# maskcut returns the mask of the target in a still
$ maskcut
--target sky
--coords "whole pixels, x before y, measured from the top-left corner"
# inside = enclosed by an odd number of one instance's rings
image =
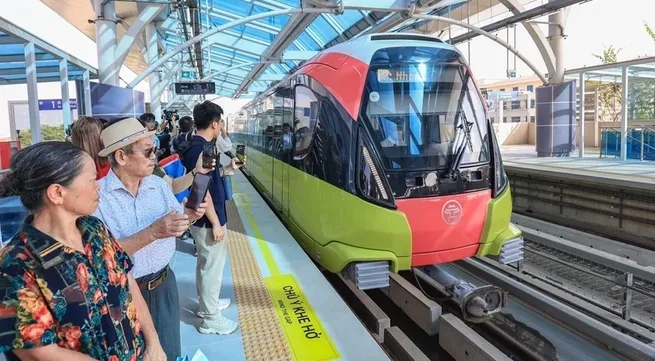
[[[564,62],[567,69],[571,69],[595,65],[601,62],[591,54],[601,54],[605,46],[612,46],[622,49],[619,55],[619,60],[627,60],[647,55],[655,57],[655,42],[645,30],[644,21],[648,22],[655,29],[655,0],[593,0],[570,8],[565,28]],[[479,36],[471,42],[471,53],[469,61],[477,79],[487,82],[507,79],[506,75],[507,63],[507,50],[492,40]],[[539,67],[545,73],[546,67],[533,41],[520,24],[517,28],[516,43],[518,50]],[[479,27],[502,19],[511,15],[499,4],[493,12],[493,19],[481,22]],[[533,76],[534,72],[517,58],[517,76]],[[547,0],[523,1],[527,9],[544,4]],[[457,47],[468,57],[468,45],[462,44]],[[506,41],[507,31],[502,29],[496,35]],[[544,33],[548,37],[548,25],[540,25]],[[548,21],[548,17],[541,17],[538,21]],[[476,22],[476,17],[471,17],[471,23]],[[513,54],[510,62],[513,68]],[[453,31],[453,37],[458,33]],[[509,41],[513,43],[511,36]]]
[[[623,49],[619,55],[621,61],[646,55],[655,55],[655,43],[646,32],[643,24],[645,20],[655,27],[655,0],[592,0],[586,3],[572,7],[567,18],[565,48],[565,65],[568,69],[597,64],[599,61],[593,57],[591,53],[601,53],[604,46],[612,45]],[[0,6],[0,16],[5,18],[50,43],[85,61],[93,66],[97,66],[97,57],[95,43],[58,15],[39,0],[0,0],[0,4],[11,2],[11,6]],[[471,42],[470,62],[477,79],[486,82],[506,79],[506,50],[491,40],[479,36]],[[545,72],[545,66],[534,44],[523,27],[519,26],[517,30],[517,48]],[[480,23],[481,16],[471,18],[471,23],[477,23],[481,26],[510,16],[500,4],[492,11],[493,17]],[[216,101],[230,111],[237,111],[244,101],[234,102],[226,98],[220,98]],[[517,58],[517,76],[531,76],[535,74]],[[131,81],[136,75],[124,66],[120,76],[126,81]],[[548,0],[520,0],[528,8],[543,4]],[[136,88],[148,94],[147,83],[143,82]],[[468,56],[467,45],[461,45],[460,49]],[[503,38],[507,35],[503,29],[497,35]],[[456,35],[459,29],[453,28],[451,34]],[[0,103],[2,99],[3,87],[0,87]],[[540,25],[546,34],[548,26]],[[547,17],[538,20],[547,21]]]

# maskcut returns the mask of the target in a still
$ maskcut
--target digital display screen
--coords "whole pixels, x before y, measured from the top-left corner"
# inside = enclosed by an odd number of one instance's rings
[[[377,69],[377,78],[378,82],[383,83],[402,83],[425,82],[430,77],[427,77],[426,71],[420,72],[416,70],[419,70],[415,67],[405,67],[401,69]]]
[[[182,83],[175,83],[175,93],[179,95],[198,95],[215,94],[215,82],[184,82]]]

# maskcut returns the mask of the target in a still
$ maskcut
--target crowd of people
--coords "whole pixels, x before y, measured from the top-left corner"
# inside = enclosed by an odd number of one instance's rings
[[[0,252],[0,352],[4,352],[7,360],[38,360],[175,361],[181,356],[179,296],[174,272],[169,265],[176,250],[176,240],[189,231],[196,246],[197,259],[196,274],[199,308],[196,315],[200,319],[198,331],[207,334],[230,334],[238,328],[238,323],[223,316],[222,312],[232,302],[219,296],[227,254],[227,221],[226,202],[231,196],[229,176],[241,166],[235,157],[228,165],[220,165],[220,154],[231,149],[221,107],[207,100],[193,107],[193,116],[179,119],[179,132],[165,149],[161,149],[154,115],[147,113],[138,118],[126,118],[107,123],[91,117],[81,117],[72,125],[70,142],[41,142],[25,148],[14,155],[9,173],[0,183],[0,197],[18,196],[29,213],[21,229]],[[175,195],[190,188],[197,173],[212,175],[209,190],[203,201],[195,208],[187,207],[185,198],[180,204]],[[158,165],[158,158],[177,152],[187,174],[177,178],[170,177]],[[217,156],[210,166],[202,161],[203,148],[215,146]]]

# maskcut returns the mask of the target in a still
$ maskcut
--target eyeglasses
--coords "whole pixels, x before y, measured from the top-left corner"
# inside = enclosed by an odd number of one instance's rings
[[[141,153],[145,155],[145,157],[149,159],[155,152],[157,148],[156,147],[152,147],[147,149],[137,150],[132,149],[131,151],[135,153]],[[125,149],[123,150],[127,152],[127,150]]]

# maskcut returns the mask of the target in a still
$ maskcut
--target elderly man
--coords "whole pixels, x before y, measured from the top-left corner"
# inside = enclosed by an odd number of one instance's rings
[[[149,309],[162,346],[169,361],[175,361],[181,353],[179,299],[175,276],[169,265],[176,248],[175,238],[183,234],[190,224],[203,217],[207,203],[202,203],[199,209],[191,210],[179,204],[166,181],[152,174],[154,166],[154,154],[155,150],[152,138],[153,132],[145,129],[137,119],[129,118],[114,123],[102,131],[101,136],[105,148],[100,152],[100,156],[107,157],[111,166],[111,171],[99,181],[101,198],[99,207],[94,215],[104,221],[126,252],[132,257],[134,265],[133,273]]]

